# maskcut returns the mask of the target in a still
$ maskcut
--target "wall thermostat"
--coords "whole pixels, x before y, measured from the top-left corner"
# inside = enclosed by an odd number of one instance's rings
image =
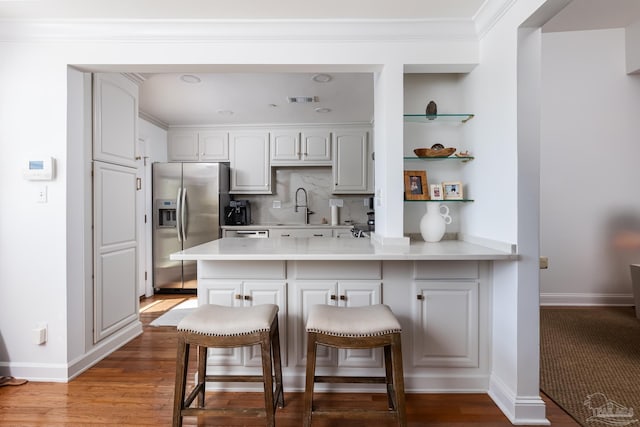
[[[54,179],[55,175],[55,159],[51,157],[45,157],[47,158],[36,159],[32,159],[28,160],[27,165],[24,171],[24,175],[25,179],[30,180],[50,180]]]

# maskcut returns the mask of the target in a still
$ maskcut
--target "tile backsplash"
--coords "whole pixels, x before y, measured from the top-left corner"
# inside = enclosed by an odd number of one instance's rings
[[[365,202],[370,196],[365,194],[359,195],[347,195],[343,194],[335,195],[331,193],[332,181],[331,167],[279,167],[274,169],[274,173],[272,186],[273,194],[269,195],[234,195],[234,200],[245,199],[251,202],[252,223],[257,224],[272,224],[276,223],[295,224],[304,224],[304,209],[294,212],[296,190],[301,187],[307,191],[309,208],[313,213],[309,219],[309,224],[321,224],[324,218],[327,223],[331,223],[329,199],[343,199],[343,207],[339,208],[339,224],[345,224],[345,221],[351,221],[355,224],[367,224],[367,214],[370,210]],[[274,202],[280,202],[280,208],[274,208]],[[303,196],[301,191],[298,199],[302,203]]]

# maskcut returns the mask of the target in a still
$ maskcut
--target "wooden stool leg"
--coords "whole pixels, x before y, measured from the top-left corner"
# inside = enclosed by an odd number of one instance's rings
[[[307,335],[307,350],[306,373],[306,378],[304,399],[303,422],[303,427],[310,427],[311,425],[313,406],[313,394],[315,378],[316,356],[317,343],[316,342],[316,333],[308,332]]]
[[[273,385],[272,363],[271,350],[272,345],[270,335],[270,331],[266,331],[261,334],[261,353],[264,388],[264,395],[266,419],[266,423],[267,427],[275,427],[275,411]]]
[[[182,417],[181,412],[183,407],[185,396],[186,380],[189,355],[189,349],[190,345],[186,343],[184,337],[180,336],[178,338],[177,354],[176,373],[174,396],[173,418],[172,425],[174,427],[182,427]]]
[[[404,385],[403,366],[401,344],[401,333],[397,333],[392,335],[392,343],[391,348],[392,352],[393,376],[393,380],[395,392],[396,408],[398,420],[398,425],[401,427],[407,427],[406,411]]]
[[[198,362],[197,381],[198,385],[202,384],[201,388],[198,394],[198,407],[204,408],[205,395],[206,383],[205,379],[206,377],[206,368],[207,348],[204,346],[198,346]]]
[[[393,378],[393,367],[391,349],[391,345],[387,345],[383,347],[384,351],[384,359],[386,379],[386,385],[388,401],[388,408],[391,410],[395,410],[397,407],[396,402],[394,397]]]
[[[281,355],[279,335],[279,330],[278,319],[276,315],[272,329],[272,338],[271,338],[273,358],[274,362],[275,380],[276,385],[275,392],[276,405],[283,409],[285,405],[284,401],[283,382],[281,360]]]

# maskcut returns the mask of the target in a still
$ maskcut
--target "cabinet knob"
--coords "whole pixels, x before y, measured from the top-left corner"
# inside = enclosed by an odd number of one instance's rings
[[[340,298],[341,301],[345,301],[346,300],[346,296],[345,295],[341,295]]]
[[[313,234],[314,237],[323,237],[323,234],[321,233],[317,234]]]
[[[420,301],[424,300],[424,295],[420,294],[417,295],[417,300],[421,300]]]
[[[242,299],[242,295],[238,294],[236,294],[235,297],[236,300],[240,300]]]
[[[251,296],[249,295],[244,295],[244,300],[251,300]]]
[[[281,234],[281,237],[290,237],[290,234]]]
[[[332,300],[336,300],[336,296],[335,295],[331,295],[330,298]]]

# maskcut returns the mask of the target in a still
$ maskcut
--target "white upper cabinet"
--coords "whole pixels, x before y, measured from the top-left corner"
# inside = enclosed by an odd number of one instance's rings
[[[335,132],[335,142],[333,148],[333,176],[334,182],[333,193],[344,193],[367,194],[373,192],[373,159],[367,131],[363,129],[360,130],[354,129],[352,130],[343,130]]]
[[[93,114],[94,148],[93,159],[104,162],[117,164],[133,168],[137,167],[135,149],[137,141],[138,93],[138,86],[132,81],[120,74],[111,74],[95,73],[93,83],[94,110]]]
[[[229,150],[231,171],[230,186],[230,192],[237,194],[271,194],[271,172],[269,142],[269,132],[265,131],[249,131],[238,131],[230,132],[229,137]]]
[[[229,145],[228,132],[211,130],[202,131],[196,130],[173,129],[169,131],[168,140],[168,157],[169,161],[177,161],[224,162],[229,161]]]
[[[331,130],[303,130],[303,131],[284,129],[284,130],[271,130],[271,165],[276,166],[331,166]]]

